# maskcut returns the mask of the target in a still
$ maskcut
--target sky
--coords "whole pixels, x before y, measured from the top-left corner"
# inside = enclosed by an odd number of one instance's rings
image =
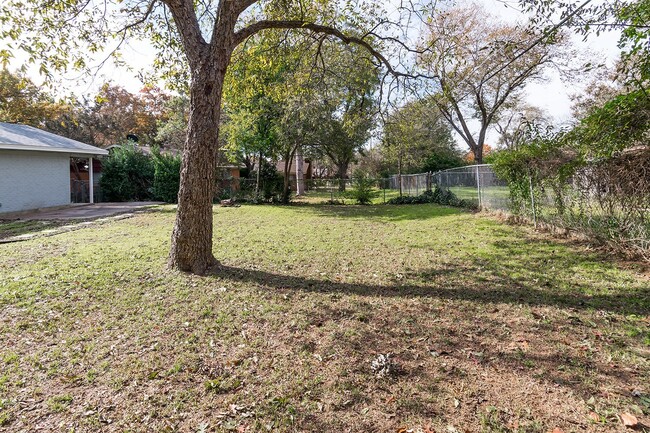
[[[63,76],[57,85],[58,93],[63,94],[73,93],[78,96],[94,94],[103,83],[110,80],[132,92],[138,92],[143,86],[137,75],[150,69],[156,54],[153,48],[147,42],[134,40],[128,43],[123,53],[123,57],[129,64],[132,69],[119,68],[107,63],[93,78],[81,77],[74,73]],[[551,72],[546,82],[529,84],[526,89],[526,101],[530,104],[544,109],[554,120],[556,125],[562,125],[571,121],[571,95],[581,93],[583,86],[589,82],[589,78],[584,76],[573,82],[568,82],[560,77],[557,72]],[[609,66],[613,65],[618,57],[619,52],[616,45],[619,36],[615,31],[597,36],[591,35],[585,43],[580,36],[572,36],[575,47],[582,51],[587,50]],[[486,10],[503,20],[513,22],[522,20],[522,15],[517,9],[517,1],[503,0],[480,0]],[[43,81],[35,67],[27,73],[37,84]],[[16,57],[10,66],[18,66],[25,61],[25,57],[16,52]],[[495,143],[499,137],[492,131],[488,136],[487,143]],[[400,0],[390,0],[395,3]]]

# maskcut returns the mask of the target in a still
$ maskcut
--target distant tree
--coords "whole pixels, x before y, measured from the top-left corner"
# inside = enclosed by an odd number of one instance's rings
[[[424,52],[419,58],[419,65],[436,78],[432,100],[442,112],[443,116],[468,146],[477,163],[482,163],[484,146],[488,128],[494,124],[502,107],[520,92],[526,84],[542,78],[545,67],[556,64],[564,55],[565,38],[558,32],[545,36],[533,33],[524,27],[500,23],[477,4],[452,9],[432,17],[427,25],[423,42]],[[478,128],[474,130],[471,121],[478,121]]]
[[[328,66],[320,71],[320,77],[316,78],[314,96],[322,106],[322,120],[316,125],[320,135],[316,145],[316,152],[326,156],[335,168],[337,178],[342,179],[347,178],[350,165],[367,142],[374,127],[378,108],[376,93],[379,85],[378,69],[368,54],[357,47],[343,47],[334,45],[321,54]],[[339,190],[345,190],[346,182],[340,181]]]
[[[185,142],[187,131],[187,124],[189,116],[189,98],[184,95],[170,97],[164,104],[163,111],[164,115],[156,119],[156,134],[154,140],[155,143],[167,149],[173,149],[182,150]]]
[[[94,133],[94,140],[98,145],[107,146],[124,141],[129,133],[138,136],[138,144],[149,145],[155,144],[158,124],[166,115],[164,108],[169,96],[155,88],[145,86],[139,94],[132,94],[122,87],[106,82],[94,98],[94,103],[90,108],[90,113],[95,124]]]
[[[412,101],[389,115],[385,122],[381,149],[383,158],[390,168],[391,172],[399,174],[428,171],[436,171],[464,165],[462,154],[456,147],[450,128],[429,96]]]
[[[64,104],[55,102],[54,98],[43,91],[24,75],[18,72],[14,73],[5,68],[0,70],[0,121],[4,122],[25,124],[37,127],[43,127],[47,121],[55,119]]]
[[[494,128],[500,134],[498,144],[502,148],[512,149],[524,143],[529,135],[530,128],[551,128],[552,126],[549,120],[549,115],[545,110],[531,105],[522,98],[514,98],[503,106],[494,123]]]
[[[475,159],[475,153],[472,151],[470,151],[465,154],[464,158],[465,162],[469,164],[473,164],[477,163]],[[485,158],[491,155],[493,151],[493,148],[487,143],[483,145],[483,148],[481,153],[483,156]]]
[[[36,85],[27,77],[19,72],[12,73],[7,68],[0,70],[0,121],[4,122],[19,123],[41,128],[50,132],[93,145],[97,144],[94,139],[93,130],[95,123],[91,117],[89,107],[73,96],[57,100],[42,88]]]
[[[224,108],[228,118],[224,126],[228,149],[238,155],[247,166],[255,159],[270,158],[282,160],[285,181],[283,201],[289,200],[289,179],[295,156],[300,149],[310,155],[328,158],[337,169],[338,176],[344,178],[359,148],[367,141],[376,108],[374,94],[379,83],[377,68],[363,51],[349,47],[342,47],[326,42],[314,46],[313,41],[290,38],[282,33],[268,33],[250,42],[246,48],[246,56],[235,55],[226,89],[227,101]],[[314,63],[314,59],[320,59],[321,63]]]

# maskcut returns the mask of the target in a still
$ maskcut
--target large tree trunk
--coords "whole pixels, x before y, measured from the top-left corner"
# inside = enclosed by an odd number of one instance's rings
[[[223,83],[228,60],[208,58],[201,66],[201,70],[193,75],[190,91],[190,112],[188,133],[182,158],[180,187],[178,198],[178,209],[172,235],[171,248],[168,265],[173,268],[198,274],[204,274],[218,263],[212,252],[213,228],[213,218],[212,207],[216,182],[216,166],[218,147],[218,126],[220,117]]]

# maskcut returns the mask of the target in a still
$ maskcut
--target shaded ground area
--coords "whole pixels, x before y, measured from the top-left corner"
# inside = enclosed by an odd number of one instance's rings
[[[18,216],[4,219],[0,213],[0,241],[18,238],[29,238],[40,233],[53,234],[73,228],[80,228],[71,226],[103,218],[144,210],[162,204],[161,202],[130,202],[126,203],[100,203],[89,205],[72,205],[68,207],[55,209],[22,213]]]
[[[550,240],[525,228],[508,226],[488,217],[433,205],[392,207],[318,206],[215,208],[215,252],[224,265],[212,276],[198,277],[163,270],[174,213],[171,207],[85,230],[0,247],[0,333],[3,343],[0,349],[0,429],[11,431],[206,431],[352,431],[519,432],[626,431],[618,416],[626,412],[638,417],[641,432],[650,424],[650,282],[641,269],[629,264],[624,269],[578,246]],[[378,377],[370,366],[377,355],[390,353],[394,363],[393,373]]]

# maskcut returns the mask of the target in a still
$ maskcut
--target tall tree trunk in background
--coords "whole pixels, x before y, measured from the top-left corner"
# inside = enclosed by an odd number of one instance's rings
[[[281,198],[281,202],[285,204],[289,204],[290,192],[290,174],[293,157],[293,152],[286,158],[284,162],[283,177],[283,193]]]
[[[475,164],[483,164],[483,157],[484,145],[483,143],[479,143],[473,150],[475,162]]]
[[[349,162],[341,162],[337,163],[337,176],[339,179],[339,192],[345,192],[346,190],[346,182],[348,167]]]
[[[259,151],[258,158],[257,166],[256,181],[255,193],[255,197],[258,198],[260,193],[260,181],[261,177],[262,161],[262,151]]]
[[[181,169],[181,179],[178,197],[178,210],[172,236],[172,242],[168,263],[170,267],[202,275],[218,263],[212,252],[213,220],[212,205],[215,192],[216,178],[216,167],[218,148],[218,128],[221,111],[221,102],[224,79],[229,60],[228,55],[217,59],[207,55],[199,72],[193,74],[190,92],[190,113],[187,138],[184,148]]]
[[[303,167],[304,163],[302,151],[301,147],[298,147],[296,151],[296,195],[299,196],[303,195],[305,190],[304,183],[304,178]]]

